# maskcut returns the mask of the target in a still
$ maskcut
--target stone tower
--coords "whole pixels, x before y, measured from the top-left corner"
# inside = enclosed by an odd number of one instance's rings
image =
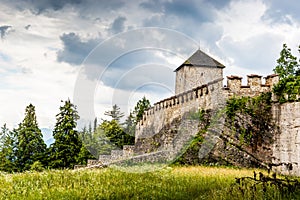
[[[215,80],[223,78],[223,69],[225,66],[209,56],[200,50],[198,50],[175,70],[176,74],[175,93],[176,95],[192,89],[198,86],[203,85]]]

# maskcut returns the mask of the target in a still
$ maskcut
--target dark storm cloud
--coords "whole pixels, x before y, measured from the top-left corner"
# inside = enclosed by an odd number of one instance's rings
[[[214,7],[219,9],[222,8],[230,3],[230,1],[228,0],[222,1],[224,0],[210,1],[206,0],[202,1],[192,0],[183,1],[179,0],[169,1],[160,1],[156,0],[152,1],[151,0],[147,1],[140,4],[140,7],[152,11],[150,12],[160,13],[164,13],[165,16],[177,16],[179,17],[192,19],[198,22],[204,22],[211,21],[214,19],[214,15],[212,12],[213,9],[209,9],[210,7]]]
[[[26,10],[26,9],[30,10],[34,13],[36,14],[40,14],[49,10],[53,10],[57,11],[62,9],[67,5],[71,6],[75,8],[83,15],[87,14],[96,13],[96,11],[103,10],[114,10],[119,8],[123,6],[124,4],[125,3],[119,0],[112,0],[108,1],[104,0],[17,0],[13,1],[7,0],[3,0],[5,4],[13,6],[18,9],[21,10]]]
[[[74,33],[67,33],[69,34],[64,34],[59,38],[63,41],[64,46],[63,50],[58,51],[57,54],[57,60],[60,62],[66,62],[72,64],[76,64],[78,65],[82,63],[84,59],[90,52],[101,40],[99,39],[91,39],[87,41],[82,41],[79,36]]]
[[[265,16],[267,19],[271,19],[273,22],[286,23],[291,23],[287,17],[286,16],[288,15],[298,20],[300,20],[299,12],[300,8],[300,5],[298,0],[291,0],[287,1],[275,0],[271,1],[265,0],[264,1],[268,6]]]
[[[0,33],[2,40],[4,38],[8,31],[12,26],[4,25],[5,26],[0,26]]]
[[[116,18],[111,25],[111,26],[109,30],[111,33],[115,34],[121,32],[123,32],[125,30],[125,26],[124,24],[126,20],[126,17],[120,16]]]

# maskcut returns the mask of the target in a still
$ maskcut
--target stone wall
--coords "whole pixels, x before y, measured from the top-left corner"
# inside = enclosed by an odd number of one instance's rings
[[[285,174],[290,174],[300,176],[300,102],[289,102],[282,104],[277,104],[273,105],[273,113],[275,120],[279,127],[280,134],[275,138],[275,142],[273,148],[273,163],[278,165],[275,170]]]
[[[169,98],[154,104],[154,106],[144,112],[143,119],[137,124],[136,129],[135,141],[137,144],[139,139],[152,137],[156,134],[161,130],[162,130],[164,126],[169,125],[177,118],[181,118],[185,113],[193,111],[197,111],[200,109],[212,109],[220,104],[224,99],[222,88],[222,79],[218,79],[207,84],[202,85],[193,89]]]
[[[279,79],[277,75],[270,75],[266,77],[265,78],[265,84],[262,83],[262,76],[261,76],[253,74],[247,76],[247,85],[242,85],[242,77],[236,76],[227,76],[227,85],[228,86],[224,87],[225,95],[227,95],[227,99],[233,96],[247,96],[252,97],[257,96],[264,92],[267,92],[272,90],[274,84],[278,83]]]
[[[202,85],[209,83],[210,81],[223,78],[223,73],[222,68],[214,67],[207,67],[203,66],[199,67],[187,66],[183,66],[180,70],[176,71],[176,75],[175,92],[176,95],[187,91]]]
[[[201,72],[191,68],[183,67],[183,70],[177,72],[176,85],[176,95],[156,103],[149,109],[145,111],[142,120],[136,125],[135,146],[125,146],[123,151],[112,151],[112,154],[100,157],[104,162],[115,160],[119,160],[129,159],[134,162],[141,162],[148,161],[155,162],[171,158],[172,152],[179,152],[179,148],[185,145],[188,140],[197,134],[197,124],[189,120],[184,119],[186,113],[198,111],[199,109],[210,110],[217,110],[225,106],[226,100],[234,96],[247,96],[252,97],[257,96],[264,92],[272,91],[274,84],[278,83],[279,79],[277,75],[266,76],[263,84],[261,75],[247,75],[247,85],[242,85],[242,78],[237,76],[231,76],[227,77],[227,86],[223,87],[223,77],[199,86],[199,83],[207,81],[203,77],[211,73],[222,75],[222,70],[218,68],[209,72],[201,68]],[[262,148],[255,151],[240,146],[238,139],[234,141],[223,132],[230,132],[230,129],[226,130],[219,127],[220,131],[210,130],[211,134],[218,134],[222,133],[215,144],[214,148],[211,155],[216,159],[223,158],[227,158],[226,162],[240,166],[256,166],[271,162],[277,166],[273,169],[282,173],[287,173],[300,176],[300,102],[289,102],[284,104],[274,103],[272,110],[275,122],[278,126],[279,132],[275,137],[274,142],[270,148],[263,145]],[[186,80],[192,80],[189,82],[183,82]],[[273,100],[277,101],[273,94]]]

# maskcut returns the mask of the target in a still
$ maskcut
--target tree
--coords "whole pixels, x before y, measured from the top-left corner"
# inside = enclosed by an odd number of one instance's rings
[[[9,131],[9,130],[6,126],[6,124],[5,123],[1,129],[0,144],[1,142],[0,155],[0,171],[2,171],[11,172],[16,171],[15,160],[15,138],[13,132]]]
[[[298,94],[299,96],[300,92],[300,65],[296,57],[292,55],[290,47],[289,49],[285,43],[282,50],[280,53],[280,57],[277,61],[278,65],[274,68],[274,72],[279,75],[279,80],[278,84],[275,85],[273,91],[279,98],[279,102],[283,103],[287,101],[287,100],[291,101],[296,100]],[[300,47],[299,45],[298,51],[300,52]]]
[[[145,96],[140,100],[138,101],[134,109],[134,111],[136,123],[140,121],[142,119],[144,111],[150,108],[151,106],[150,102]]]
[[[103,121],[103,122],[100,126],[100,127],[104,132],[106,136],[110,141],[112,143],[118,147],[119,148],[123,148],[123,145],[127,145],[134,144],[134,136],[132,136],[124,132],[124,131],[120,124],[115,120],[111,120],[113,121]]]
[[[126,120],[125,121],[124,126],[125,124],[124,131],[124,132],[130,135],[131,136],[135,136],[136,121],[135,118],[131,112],[130,113]]]
[[[21,171],[25,170],[29,170],[32,164],[37,161],[44,163],[44,161],[46,150],[46,144],[44,143],[43,136],[40,129],[39,130],[38,124],[36,119],[35,108],[31,103],[26,107],[24,120],[20,123],[18,128],[15,131],[17,141],[16,144],[16,162],[17,168]]]
[[[121,112],[119,107],[115,104],[115,106],[114,104],[111,111],[105,111],[104,115],[106,115],[112,117],[112,120],[114,120],[118,122],[120,122],[120,120],[123,116],[124,118],[124,113]]]
[[[289,77],[297,75],[300,71],[300,66],[298,62],[297,57],[293,56],[290,48],[288,48],[286,44],[283,44],[283,48],[280,53],[280,58],[276,60],[278,64],[273,71],[277,74],[278,74],[281,80],[285,79]],[[300,52],[300,45],[298,51]]]
[[[60,112],[56,116],[57,121],[53,132],[53,136],[55,141],[50,147],[50,159],[51,161],[50,166],[54,168],[73,168],[74,164],[78,164],[78,157],[82,147],[82,142],[79,137],[78,131],[75,129],[77,125],[76,121],[80,118],[76,110],[76,106],[71,103],[70,100],[65,101],[63,106],[60,107]]]
[[[97,126],[98,125],[97,121],[97,117],[95,117],[94,122],[93,132],[96,132]]]
[[[110,154],[110,151],[115,148],[115,147],[106,136],[104,132],[100,127],[96,128],[96,130],[92,132],[88,131],[85,126],[79,133],[85,147],[91,154],[94,158],[98,158],[100,154]]]

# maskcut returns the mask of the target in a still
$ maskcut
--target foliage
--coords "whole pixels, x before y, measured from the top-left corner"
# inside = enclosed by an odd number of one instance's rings
[[[40,161],[36,161],[31,165],[30,170],[33,171],[39,171],[39,172],[44,170],[44,168],[41,162]]]
[[[124,124],[124,132],[131,136],[135,136],[135,132],[136,124],[135,118],[131,112],[130,113],[126,120]]]
[[[215,167],[167,167],[158,171],[143,173],[130,173],[109,168],[94,170],[81,170],[77,171],[71,170],[56,170],[37,172],[10,174],[0,174],[0,180],[1,184],[0,191],[0,199],[61,199],[228,199],[232,200],[247,199],[252,199],[247,194],[254,190],[249,187],[245,189],[245,193],[242,195],[239,189],[240,185],[235,184],[235,178],[238,178],[252,175],[252,170]],[[256,190],[254,199],[291,199],[297,194],[292,192],[286,197],[281,197],[280,191],[276,187],[272,187],[266,193],[261,190]]]
[[[91,154],[92,153],[88,150],[86,145],[84,144],[83,143],[80,149],[79,154],[77,156],[77,163],[80,163],[82,165],[87,165],[87,160],[90,159],[95,159],[95,156]]]
[[[280,53],[280,57],[277,61],[278,65],[275,67],[274,72],[279,75],[279,83],[274,86],[273,90],[275,94],[279,97],[279,103],[283,103],[287,101],[293,101],[298,100],[296,95],[300,95],[300,64],[297,59],[297,57],[293,56],[290,47],[289,49],[285,43],[282,50]],[[300,52],[300,47],[299,45],[298,51]]]
[[[206,132],[210,124],[211,112],[211,110],[208,110],[200,109],[195,112],[189,112],[188,115],[188,119],[192,120],[196,120],[198,123],[198,132],[196,135],[182,152],[182,154],[178,157],[176,159],[173,164],[178,165],[195,165],[200,163],[201,162],[199,159],[198,153],[201,146],[204,141],[204,135]]]
[[[123,116],[124,118],[124,112],[123,114],[120,110],[120,106],[119,108],[116,104],[114,105],[113,106],[111,111],[105,111],[104,115],[110,116],[112,119],[113,120],[118,121],[116,122],[120,122],[120,120]]]
[[[6,124],[4,124],[2,128],[1,126],[1,139],[0,158],[0,171],[2,171],[11,172],[16,171],[15,160],[15,141],[16,141],[14,133],[10,131],[9,130],[6,126]]]
[[[273,191],[278,191],[276,197],[276,198],[281,199],[297,199],[300,194],[300,184],[299,179],[292,178],[286,176],[285,178],[279,177],[274,173],[270,176],[271,174],[265,175],[261,172],[257,172],[253,171],[253,177],[242,177],[236,178],[236,183],[234,184],[239,186],[235,187],[232,188],[237,191],[231,191],[235,193],[244,198],[249,197],[246,199],[256,199],[256,194],[259,192],[263,194],[265,199],[273,199],[274,197]]]
[[[267,93],[263,93],[259,96],[251,98],[249,97],[234,97],[229,99],[226,106],[225,110],[226,116],[226,126],[231,127],[232,130],[241,142],[242,143],[244,142],[254,148],[252,150],[256,150],[258,145],[260,145],[264,142],[267,143],[272,141],[272,134],[276,128],[272,121],[271,102],[271,93],[269,92]]]
[[[23,121],[15,131],[16,137],[16,152],[15,150],[16,164],[17,168],[21,171],[25,170],[29,170],[32,164],[37,161],[44,163],[46,148],[41,131],[38,126],[37,119],[36,121],[35,107],[31,104],[26,107],[25,116]]]
[[[110,151],[116,147],[109,141],[109,140],[106,136],[103,130],[99,127],[94,131],[87,130],[85,127],[79,134],[81,139],[86,148],[91,154],[94,158],[98,158],[100,154],[110,154]]]
[[[60,107],[60,112],[56,116],[57,121],[53,132],[53,136],[55,141],[50,147],[50,166],[54,168],[73,168],[74,164],[78,164],[78,156],[82,149],[82,142],[79,137],[78,131],[75,129],[77,124],[76,122],[79,118],[78,114],[76,110],[76,106],[71,103],[70,100],[65,101],[63,106]]]
[[[118,122],[119,121],[113,120],[111,121],[103,121],[103,122],[100,126],[100,128],[104,131],[105,135],[110,141],[112,143],[119,148],[123,148],[123,145],[129,145],[134,144],[134,136],[132,136],[126,133]]]
[[[140,100],[138,101],[134,109],[134,111],[135,119],[136,123],[140,121],[142,119],[144,111],[150,108],[151,106],[150,102],[145,96]]]

